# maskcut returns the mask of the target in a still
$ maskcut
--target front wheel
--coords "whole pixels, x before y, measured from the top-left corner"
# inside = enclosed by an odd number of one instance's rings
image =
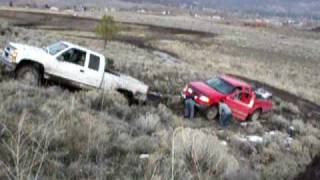
[[[218,107],[216,106],[212,106],[214,107],[210,107],[206,112],[206,118],[209,120],[213,120],[217,117],[218,113]]]
[[[249,118],[250,121],[255,121],[259,119],[261,114],[261,110],[259,109],[258,109],[254,111],[253,114],[250,115]]]
[[[19,68],[16,73],[16,79],[23,82],[24,83],[31,85],[36,85],[36,86],[41,84],[41,76],[39,71],[34,66],[28,65],[29,66],[24,66]]]

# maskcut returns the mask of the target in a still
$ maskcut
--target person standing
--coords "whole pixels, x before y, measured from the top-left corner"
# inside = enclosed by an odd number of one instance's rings
[[[195,114],[195,102],[193,98],[194,98],[193,95],[191,95],[187,97],[186,98],[184,102],[184,117],[186,118],[193,119]]]
[[[228,105],[223,102],[220,102],[219,105],[219,119],[220,125],[224,128],[229,124],[232,118],[232,114],[231,110]]]

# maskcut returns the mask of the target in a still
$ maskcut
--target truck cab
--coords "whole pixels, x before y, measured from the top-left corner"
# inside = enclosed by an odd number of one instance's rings
[[[102,82],[104,73],[105,65],[105,57],[100,54],[79,46],[66,42],[58,42],[46,48],[47,53],[51,54],[51,60],[43,63],[46,70],[45,77],[58,80],[64,83],[68,83],[81,88],[88,89],[96,87],[100,87]]]

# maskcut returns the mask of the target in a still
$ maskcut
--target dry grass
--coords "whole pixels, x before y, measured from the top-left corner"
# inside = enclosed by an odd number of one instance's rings
[[[6,125],[8,129],[5,134],[1,139],[1,158],[7,169],[7,175],[11,178],[16,179],[20,179],[27,176],[32,177],[38,176],[43,177],[49,176],[58,177],[62,175],[67,178],[96,177],[129,177],[134,175],[134,170],[123,173],[126,168],[136,167],[136,176],[142,176],[143,172],[138,169],[144,165],[135,160],[142,153],[152,153],[158,150],[160,140],[158,136],[151,136],[139,131],[141,124],[135,124],[135,115],[143,117],[145,113],[143,109],[138,107],[135,112],[130,111],[125,113],[128,106],[121,95],[111,92],[104,94],[104,100],[108,105],[101,110],[97,110],[96,105],[98,101],[102,101],[102,97],[98,100],[100,92],[80,92],[75,94],[71,94],[58,88],[41,89],[25,86],[15,82],[2,83],[0,88],[2,93],[0,98],[2,103],[0,107],[1,111],[1,123]],[[148,114],[159,119],[161,115],[153,114],[157,111],[152,109]],[[109,166],[111,161],[118,164],[126,164],[118,168],[114,165]],[[97,175],[96,171],[100,171]]]

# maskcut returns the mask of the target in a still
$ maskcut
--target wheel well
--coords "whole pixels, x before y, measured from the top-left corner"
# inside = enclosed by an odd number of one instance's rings
[[[25,59],[21,61],[20,62],[17,66],[15,71],[19,70],[21,67],[28,66],[33,66],[39,70],[42,75],[44,72],[44,66],[41,64],[37,62],[32,61],[32,60]]]
[[[254,112],[259,111],[260,111],[261,114],[262,112],[262,108],[260,107],[256,109],[252,112],[251,116]]]
[[[251,118],[256,111],[260,111],[260,116],[262,112],[262,108],[260,107],[256,109],[250,114],[248,114],[248,117],[247,115],[246,120],[251,120]]]
[[[117,89],[118,92],[122,94],[127,98],[128,102],[130,105],[139,103],[135,100],[134,95],[131,91],[123,89]]]
[[[117,89],[118,92],[126,96],[126,97],[133,98],[134,95],[133,94],[131,91],[123,89]]]

